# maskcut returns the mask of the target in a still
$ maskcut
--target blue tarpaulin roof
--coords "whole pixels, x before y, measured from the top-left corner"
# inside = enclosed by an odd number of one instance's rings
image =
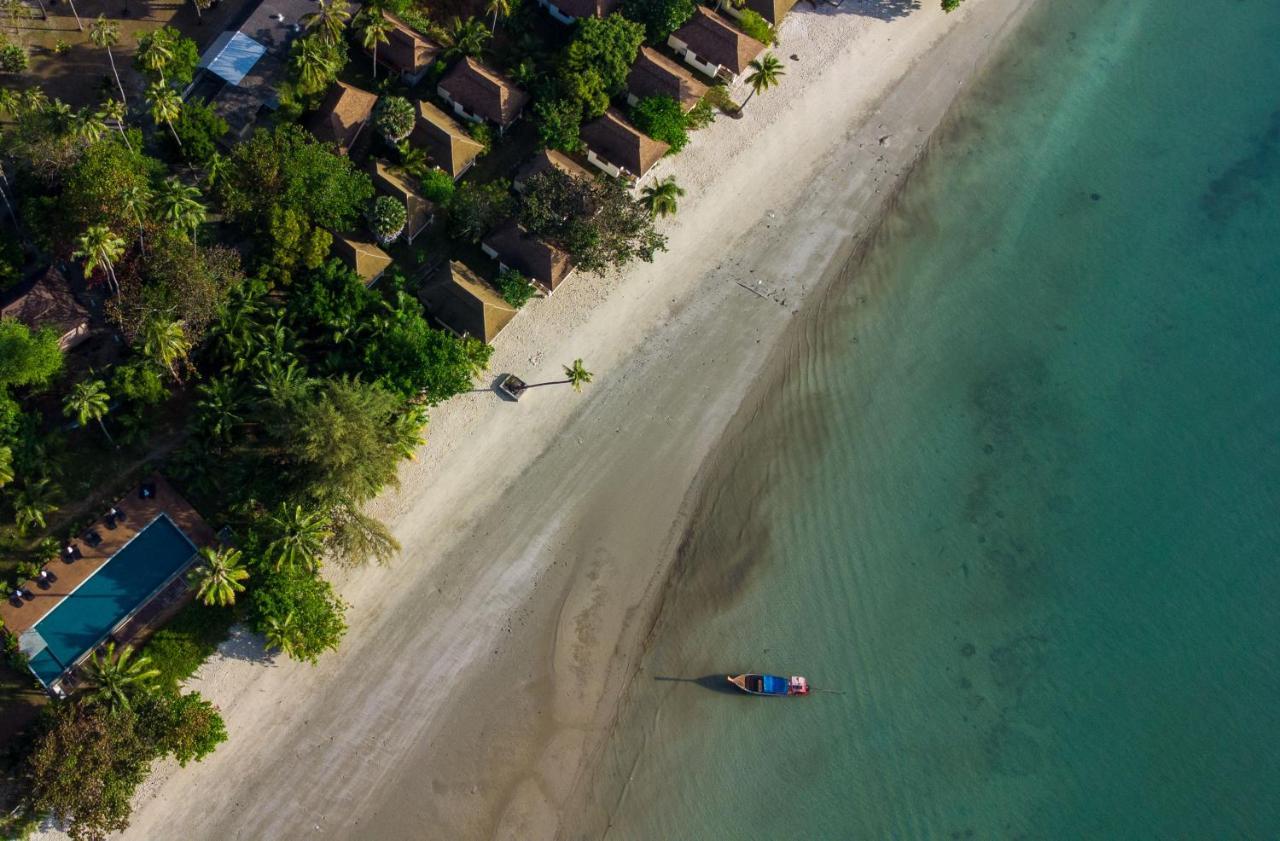
[[[766,694],[774,694],[785,695],[788,690],[789,683],[787,678],[770,675],[764,675],[762,679],[762,691]]]
[[[200,65],[231,84],[239,84],[266,51],[264,46],[240,31],[232,33],[223,33],[205,54]]]

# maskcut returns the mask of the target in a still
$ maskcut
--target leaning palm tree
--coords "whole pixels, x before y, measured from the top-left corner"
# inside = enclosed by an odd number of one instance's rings
[[[157,123],[163,122],[167,124],[180,149],[182,145],[172,122],[180,117],[182,105],[182,100],[177,91],[161,81],[149,84],[146,95],[151,107],[150,112],[153,120]]]
[[[119,26],[117,22],[106,19],[105,15],[100,14],[90,28],[90,40],[94,45],[105,49],[108,55],[111,68],[121,95],[121,103],[127,103],[127,98],[114,61],[113,53],[111,48],[119,42]]]
[[[654,183],[644,188],[642,192],[642,201],[652,215],[664,217],[677,213],[677,200],[685,194],[685,190],[676,183],[674,176],[670,176],[665,179]]]
[[[293,611],[289,611],[283,618],[273,616],[266,619],[264,630],[265,639],[268,648],[280,650],[288,656],[293,657],[298,647],[300,631],[296,620]]]
[[[184,184],[176,177],[170,177],[164,181],[155,198],[155,206],[163,220],[176,228],[190,231],[191,241],[195,244],[198,227],[207,219],[207,210],[200,200],[202,196],[198,188]]]
[[[103,380],[88,380],[77,383],[64,398],[63,411],[65,416],[75,418],[81,426],[87,426],[90,421],[96,421],[113,447],[115,443],[105,426],[103,419],[109,410],[110,398]]]
[[[493,15],[493,23],[491,29],[491,33],[496,32],[496,25],[500,17],[504,19],[508,18],[513,12],[516,4],[515,0],[487,0],[485,11]]]
[[[177,382],[181,380],[178,365],[186,360],[192,345],[180,321],[157,316],[148,320],[143,326],[143,349],[145,354],[166,368]]]
[[[751,86],[751,92],[742,107],[756,94],[769,89],[778,83],[785,71],[781,62],[771,53],[767,53],[759,59],[751,61],[749,65],[751,71],[746,78],[746,82]]]
[[[360,35],[362,46],[372,51],[372,75],[376,80],[377,58],[377,51],[379,43],[384,44],[389,43],[389,34],[394,27],[391,21],[384,16],[381,12],[370,9],[362,16]]]
[[[143,183],[135,183],[127,186],[123,189],[120,198],[122,206],[133,214],[138,225],[138,234],[141,253],[145,256],[146,250],[144,236],[145,223],[144,218],[149,212],[152,198],[150,189]]]
[[[73,0],[68,0],[69,4],[77,23],[77,29],[83,33],[84,29],[81,19],[80,19]]]
[[[123,253],[125,242],[104,225],[90,226],[76,241],[77,249],[72,256],[84,260],[84,269],[86,277],[99,269],[103,269],[115,291],[119,293],[119,285],[114,272],[114,263]]]
[[[136,56],[138,61],[148,72],[156,74],[160,82],[165,82],[164,71],[173,62],[173,42],[163,34],[163,30],[157,30],[149,37],[145,38],[140,42]]]
[[[106,130],[105,122],[100,114],[93,112],[86,108],[75,113],[72,120],[71,133],[75,138],[84,142],[86,146],[91,145],[101,139]]]
[[[334,69],[330,49],[322,40],[308,37],[300,40],[294,53],[293,60],[299,80],[306,89],[318,91],[330,77]]]
[[[107,642],[102,652],[96,652],[82,669],[81,674],[85,684],[86,699],[94,703],[103,703],[115,711],[129,709],[132,695],[148,693],[151,689],[154,679],[161,674],[160,670],[152,667],[150,658],[144,655],[135,657],[132,645],[125,645],[117,654],[115,641]]]
[[[581,391],[583,385],[591,381],[593,374],[585,369],[582,359],[575,359],[571,366],[562,366],[566,378],[563,379],[523,385],[519,391],[523,391],[531,388],[551,385],[568,384],[577,392]]]
[[[332,534],[328,514],[318,511],[307,511],[300,504],[290,509],[287,504],[281,504],[279,512],[269,518],[269,527],[276,536],[267,546],[265,556],[274,563],[276,570],[283,568],[317,570],[326,543]]]
[[[446,34],[447,49],[445,53],[446,58],[451,60],[456,58],[469,57],[479,57],[491,35],[483,30],[483,23],[473,18],[454,18]]]
[[[306,14],[300,20],[304,27],[308,29],[318,29],[325,39],[331,44],[335,44],[339,42],[351,16],[348,3],[344,0],[318,0],[318,7],[317,11]]]
[[[200,551],[200,563],[189,573],[189,581],[196,589],[197,598],[207,606],[229,606],[235,603],[237,593],[244,591],[245,587],[242,582],[248,578],[249,574],[241,560],[241,552],[235,548],[227,547],[215,550],[209,547],[203,547]]]
[[[132,146],[125,128],[125,122],[127,110],[123,102],[109,100],[104,102],[97,116],[104,124],[114,123],[127,148],[132,152]]]

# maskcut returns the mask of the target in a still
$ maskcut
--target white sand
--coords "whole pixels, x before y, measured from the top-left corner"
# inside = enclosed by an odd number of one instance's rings
[[[514,405],[486,393],[467,395],[436,411],[423,459],[402,470],[403,487],[379,500],[373,511],[391,522],[406,551],[392,566],[338,573],[352,625],[342,648],[315,667],[262,658],[258,641],[243,633],[202,669],[193,685],[222,707],[232,739],[206,761],[183,769],[161,767],[139,796],[130,839],[544,838],[588,832],[585,826],[559,826],[583,773],[606,735],[647,629],[702,467],[810,292],[860,233],[866,233],[962,84],[1029,0],[969,0],[963,11],[946,17],[928,0],[926,7],[889,22],[868,15],[879,3],[846,0],[844,9],[813,12],[803,3],[785,22],[778,54],[787,66],[782,85],[752,100],[744,120],[719,119],[656,174],[673,174],[688,191],[677,218],[665,224],[671,251],[614,279],[577,277],[550,300],[534,302],[501,335],[491,370],[536,380],[556,378],[562,364],[581,356],[597,377],[581,396],[563,387],[539,388]]]

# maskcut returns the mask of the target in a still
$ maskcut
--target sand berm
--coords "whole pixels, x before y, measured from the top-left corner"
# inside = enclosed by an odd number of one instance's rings
[[[263,655],[260,640],[240,631],[191,683],[222,708],[232,738],[211,757],[182,769],[161,765],[139,795],[129,839],[526,839],[599,837],[572,806],[578,784],[592,769],[632,674],[695,498],[703,467],[768,366],[776,363],[804,305],[821,306],[818,291],[875,223],[957,94],[1032,0],[970,0],[948,16],[928,0],[912,10],[908,0],[847,0],[839,7],[799,5],[783,24],[776,53],[787,67],[781,85],[754,98],[740,121],[721,117],[652,177],[674,174],[687,193],[675,218],[663,222],[670,251],[611,278],[576,277],[551,298],[530,304],[499,339],[490,374],[512,371],[531,381],[557,378],[561,365],[581,356],[596,378],[579,396],[564,386],[536,389],[515,405],[481,389],[434,411],[428,446],[402,470],[401,485],[372,506],[393,527],[405,550],[390,567],[333,571],[349,609],[350,631],[342,647],[313,667]]]

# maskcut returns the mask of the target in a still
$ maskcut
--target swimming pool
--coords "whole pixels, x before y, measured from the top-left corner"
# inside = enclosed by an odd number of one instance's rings
[[[87,652],[97,646],[123,621],[132,615],[189,563],[197,548],[166,515],[160,514],[42,619],[27,634],[37,634],[44,646],[30,658],[31,669],[47,687]]]

